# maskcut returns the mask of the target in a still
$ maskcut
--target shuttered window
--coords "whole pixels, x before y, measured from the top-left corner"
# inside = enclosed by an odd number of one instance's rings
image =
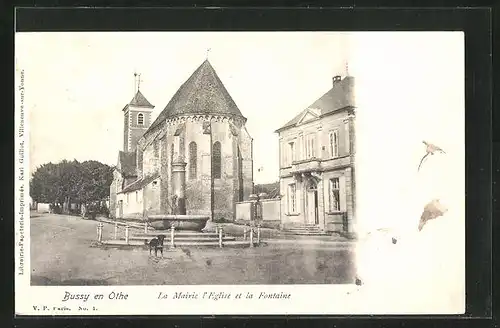
[[[329,208],[330,212],[340,211],[340,185],[339,178],[333,178],[329,180]]]
[[[296,199],[296,187],[295,183],[288,185],[288,207],[289,213],[295,213],[297,212]]]
[[[335,158],[339,156],[339,151],[338,134],[338,130],[334,130],[329,133],[329,146],[330,156],[334,158]]]

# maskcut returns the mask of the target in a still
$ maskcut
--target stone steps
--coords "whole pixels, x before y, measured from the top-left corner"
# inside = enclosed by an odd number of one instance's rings
[[[316,227],[317,228],[307,227],[293,227],[286,229],[290,231],[296,230],[313,231],[321,231],[321,229],[320,229]]]
[[[296,231],[298,232],[289,232],[294,235],[307,236],[329,236],[329,234],[324,232],[300,232]]]
[[[316,225],[310,224],[302,224],[304,225],[300,225],[294,226],[284,230],[285,232],[286,233],[295,235],[310,236],[325,236],[329,235],[329,234],[325,232]]]
[[[285,229],[288,231],[297,231],[314,232],[319,232],[323,231],[320,229],[304,228],[291,228],[289,229]]]

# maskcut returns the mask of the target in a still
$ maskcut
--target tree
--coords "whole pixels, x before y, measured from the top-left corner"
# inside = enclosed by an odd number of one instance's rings
[[[97,161],[89,161],[79,162],[75,160],[71,161],[64,160],[57,164],[49,163],[41,165],[33,174],[30,184],[30,194],[34,201],[52,204],[54,206],[62,206],[66,212],[69,210],[69,204],[73,203],[82,204],[99,201],[106,198],[109,194],[109,187],[113,179],[113,168]]]
[[[57,165],[52,163],[48,163],[39,167],[35,172],[30,183],[30,192],[33,200],[37,202],[55,204],[59,202],[60,188],[61,184],[58,175]]]

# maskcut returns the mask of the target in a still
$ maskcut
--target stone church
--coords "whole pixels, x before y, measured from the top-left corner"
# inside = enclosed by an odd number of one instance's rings
[[[123,151],[119,151],[118,160],[110,190],[110,208],[111,216],[124,219],[142,219],[151,214],[187,214],[208,215],[213,219],[234,219],[236,202],[247,200],[253,190],[252,139],[245,126],[247,120],[242,114],[221,81],[209,61],[205,60],[180,87],[163,110],[153,122],[152,118],[153,106],[139,89],[130,103],[123,108],[124,122],[124,142]]]

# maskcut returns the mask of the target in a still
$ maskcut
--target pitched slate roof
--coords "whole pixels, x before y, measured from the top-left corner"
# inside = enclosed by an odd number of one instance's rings
[[[142,178],[142,179],[135,181],[129,185],[125,187],[122,191],[119,192],[119,194],[124,193],[130,192],[142,189],[143,188],[152,182],[156,179],[160,177],[160,175],[158,174],[154,174]]]
[[[280,185],[279,181],[277,182],[262,184],[256,184],[254,189],[256,194],[258,194],[263,192],[268,194],[268,199],[272,199],[277,198],[280,194]]]
[[[136,95],[135,95],[129,103],[129,104],[126,105],[123,110],[124,110],[129,106],[141,107],[154,108],[154,107],[145,97],[140,91],[137,91]]]
[[[294,126],[298,123],[306,111],[310,108],[319,110],[321,117],[347,107],[355,107],[354,81],[354,77],[350,76],[346,76],[345,78],[334,83],[333,87],[327,92],[295,117],[276,131],[279,131]]]
[[[137,176],[136,169],[136,152],[126,152],[120,151],[119,154],[119,170],[124,176],[129,177],[133,177]]]
[[[214,69],[207,59],[205,60],[181,86],[164,109],[150,127],[148,131],[152,130],[167,118],[183,115],[197,115],[216,114],[244,118],[242,114],[224,86]]]

